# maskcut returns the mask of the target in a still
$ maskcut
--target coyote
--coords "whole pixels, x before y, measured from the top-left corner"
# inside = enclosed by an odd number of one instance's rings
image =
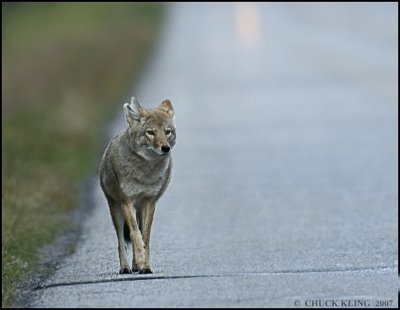
[[[130,104],[126,103],[122,106],[129,126],[114,136],[106,149],[100,164],[100,184],[108,202],[112,219],[118,239],[118,248],[120,263],[120,274],[133,272],[146,273],[152,273],[150,262],[150,234],[156,203],[166,189],[171,179],[172,167],[171,151],[175,144],[176,136],[173,107],[169,100],[164,100],[157,108],[149,110],[141,107],[138,101],[132,96]],[[131,241],[133,254],[132,270],[128,264],[126,246]]]

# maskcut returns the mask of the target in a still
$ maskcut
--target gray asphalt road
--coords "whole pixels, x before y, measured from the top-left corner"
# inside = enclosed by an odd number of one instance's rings
[[[239,306],[284,307],[312,306],[314,302],[329,306],[361,306],[376,306],[375,302],[386,301],[386,305],[397,306],[398,148],[397,140],[398,112],[397,99],[398,3],[339,4],[244,4],[182,3],[171,4],[164,33],[148,71],[132,93],[146,106],[158,105],[165,98],[171,98],[176,111],[178,141],[173,153],[175,166],[172,183],[156,208],[152,240],[153,275],[120,275],[116,239],[107,205],[96,180],[90,193],[95,203],[90,220],[84,224],[83,235],[77,249],[40,288],[32,293],[31,305],[35,307],[56,307]],[[114,123],[110,135],[125,126],[121,104],[119,119]]]

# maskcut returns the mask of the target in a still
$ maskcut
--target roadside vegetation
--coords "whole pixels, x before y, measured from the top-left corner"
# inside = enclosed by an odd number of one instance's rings
[[[162,21],[164,3],[44,3],[2,3],[2,196],[2,306],[12,306],[13,294],[16,284],[36,265],[39,247],[54,240],[56,234],[69,226],[66,215],[77,206],[79,182],[87,176],[95,172],[97,168],[95,159],[103,142],[105,123],[127,97],[157,37]]]

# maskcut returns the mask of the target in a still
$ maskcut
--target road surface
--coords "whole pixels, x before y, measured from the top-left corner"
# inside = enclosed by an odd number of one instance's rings
[[[152,275],[120,275],[116,237],[107,205],[96,178],[88,194],[94,205],[74,254],[66,258],[53,275],[32,292],[29,305],[35,307],[284,307],[325,306],[376,306],[377,301],[396,308],[398,287],[397,263],[398,195],[398,100],[397,96],[398,22],[398,3],[333,3],[329,4],[273,3],[173,3],[170,7],[161,40],[146,73],[131,93],[145,106],[152,107],[169,97],[175,106],[177,127],[177,145],[173,151],[174,169],[172,182],[156,208],[152,237]],[[120,114],[111,127],[108,139],[126,125],[120,101]]]

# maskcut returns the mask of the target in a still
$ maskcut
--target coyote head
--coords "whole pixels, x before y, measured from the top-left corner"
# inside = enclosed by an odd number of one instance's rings
[[[173,107],[171,103],[168,99],[163,101],[157,108],[149,110],[141,107],[138,101],[132,96],[130,104],[126,103],[124,105],[124,111],[129,127],[129,136],[131,149],[139,155],[147,159],[151,159],[162,158],[168,156],[175,144],[176,136]]]

